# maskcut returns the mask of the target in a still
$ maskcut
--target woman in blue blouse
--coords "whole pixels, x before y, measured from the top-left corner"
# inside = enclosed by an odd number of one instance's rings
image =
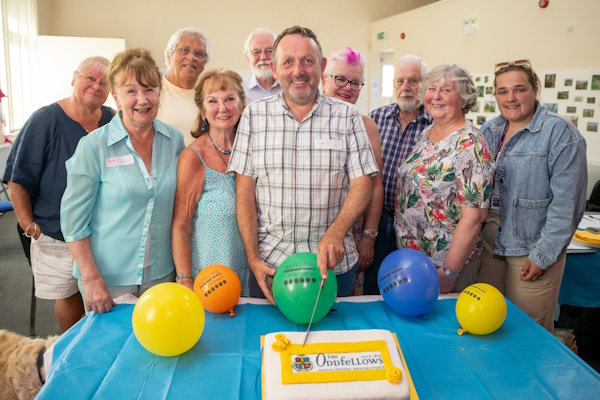
[[[537,100],[540,82],[529,61],[525,59],[497,64],[494,83],[495,95],[501,115],[485,123],[481,129],[496,160],[496,171],[490,208],[482,236],[484,244],[479,280],[494,285],[514,303],[546,329],[552,333],[554,315],[565,265],[567,247],[584,212],[587,177],[586,148],[585,140],[571,121],[550,111]]]
[[[109,66],[108,79],[119,113],[110,123],[81,140],[72,158],[67,161],[67,186],[61,205],[61,228],[75,261],[74,272],[85,300],[86,310],[101,313],[110,311],[114,303],[113,298],[129,293],[139,296],[148,288],[160,282],[173,281],[174,266],[171,247],[171,224],[176,183],[176,171],[178,155],[184,147],[183,136],[179,131],[155,119],[160,103],[161,76],[158,67],[148,51],[143,49],[129,49],[117,55]]]

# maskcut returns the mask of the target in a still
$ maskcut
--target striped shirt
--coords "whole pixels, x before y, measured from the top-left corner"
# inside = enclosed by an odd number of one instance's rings
[[[392,213],[395,208],[395,203],[397,191],[397,172],[398,168],[412,150],[420,133],[422,132],[424,128],[431,124],[431,118],[421,105],[417,118],[406,125],[404,131],[402,131],[399,115],[399,107],[397,102],[374,110],[368,115],[374,120],[378,127],[381,140],[381,148],[383,165],[382,178],[384,189],[384,210],[388,212]]]
[[[317,101],[309,113],[300,123],[296,120],[286,105],[282,93],[250,104],[245,109],[239,123],[228,171],[251,177],[256,180],[256,200],[258,211],[258,239],[260,256],[270,267],[277,267],[289,256],[298,252],[317,252],[319,242],[338,214],[348,193],[350,180],[365,175],[376,175],[378,169],[361,116],[356,108],[344,102],[317,94]],[[343,242],[347,257],[335,269],[336,275],[346,272],[358,262],[358,255],[352,235],[348,230]]]

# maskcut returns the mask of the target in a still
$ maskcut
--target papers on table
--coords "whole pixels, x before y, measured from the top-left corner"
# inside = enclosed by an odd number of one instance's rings
[[[578,230],[584,230],[588,228],[600,228],[600,215],[596,214],[585,214],[580,222],[578,226]],[[567,254],[586,253],[593,253],[597,251],[596,249],[590,246],[587,246],[583,243],[572,240],[570,244],[567,249]]]

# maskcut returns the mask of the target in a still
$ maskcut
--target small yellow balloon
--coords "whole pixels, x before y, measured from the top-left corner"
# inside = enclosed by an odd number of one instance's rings
[[[193,347],[199,339],[203,331],[205,320],[205,315],[203,307],[197,295],[187,287],[174,283],[162,283],[147,290],[138,300],[133,310],[132,323],[134,334],[142,346],[151,353],[161,356],[176,356],[184,353]]]
[[[456,314],[458,321],[462,328],[457,331],[461,335],[466,332],[478,335],[485,335],[496,331],[503,323],[506,317],[507,311],[506,301],[504,297],[497,288],[491,285],[483,283],[477,283],[465,288],[459,296],[456,305]]]

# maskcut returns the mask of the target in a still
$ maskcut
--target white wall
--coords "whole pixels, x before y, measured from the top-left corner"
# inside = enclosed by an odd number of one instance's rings
[[[600,13],[600,1],[588,0],[551,0],[547,9],[539,8],[537,0],[445,0],[371,23],[370,41],[372,45],[371,54],[393,50],[395,59],[404,54],[414,54],[422,58],[432,67],[443,63],[454,62],[465,65],[473,75],[492,75],[494,66],[498,62],[526,58],[530,59],[535,70],[540,71],[543,86],[545,72],[557,72],[557,85],[570,75],[577,80],[580,70],[587,69],[600,75],[600,52],[596,43],[600,35],[600,25],[597,20]],[[595,104],[586,104],[586,97],[579,105],[577,113],[581,113],[580,109],[594,107],[596,116],[591,120],[579,116],[579,129],[586,139],[588,151],[588,162],[600,165],[600,132],[586,132],[587,122],[598,120],[600,95],[596,95]],[[468,36],[463,35],[463,19],[476,17],[476,34]],[[544,102],[557,103],[554,92],[541,90]],[[592,173],[600,168],[590,168],[590,182],[588,186],[588,195],[594,182],[600,178]],[[565,108],[559,100],[559,114],[568,115]],[[377,32],[385,32],[386,40],[377,40]],[[585,92],[584,96],[594,96],[597,92]],[[400,39],[403,32],[406,39]]]

